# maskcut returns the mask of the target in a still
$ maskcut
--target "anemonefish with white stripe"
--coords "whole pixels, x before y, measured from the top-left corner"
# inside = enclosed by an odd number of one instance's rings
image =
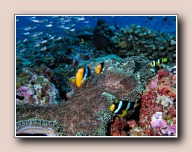
[[[76,76],[69,78],[70,81],[76,85],[76,86],[80,88],[81,87],[83,83],[87,78],[90,74],[90,70],[89,67],[81,67],[83,68],[79,68],[76,74]]]
[[[168,58],[161,58],[163,59],[152,60],[154,61],[150,62],[150,66],[152,67],[156,67],[155,68],[160,66],[161,64],[166,63],[168,62]]]
[[[82,85],[82,84],[90,74],[90,70],[89,67],[86,67],[82,68],[78,69],[78,70],[75,77],[75,82],[76,86],[80,88]]]
[[[104,62],[103,62],[99,64],[98,64],[95,69],[95,73],[98,74],[100,74],[103,68],[104,64]]]
[[[89,77],[91,73],[91,71],[89,67],[81,67],[83,68],[79,68],[75,76],[68,79],[78,87],[80,88],[85,80],[88,78],[86,77]],[[96,74],[100,74],[103,68],[104,64],[104,62],[103,62],[101,63],[100,63],[96,66],[95,71]]]
[[[119,116],[119,117],[123,117],[122,118],[127,116],[129,110],[133,110],[135,106],[135,102],[121,101],[115,100],[115,101],[110,107],[110,111]]]

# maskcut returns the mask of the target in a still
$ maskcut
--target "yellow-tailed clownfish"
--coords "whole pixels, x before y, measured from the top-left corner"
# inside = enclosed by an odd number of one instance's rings
[[[168,62],[168,58],[161,58],[163,59],[152,60],[154,61],[150,62],[150,66],[153,67],[158,67],[163,63],[167,63]]]
[[[118,116],[123,118],[123,117],[127,116],[129,110],[133,110],[135,104],[134,102],[122,101],[115,100],[115,101],[110,107],[110,111],[117,115],[118,115]]]
[[[75,77],[75,83],[77,87],[81,87],[82,84],[90,74],[90,69],[87,67],[82,68],[78,69],[78,70]]]
[[[96,74],[100,74],[103,68],[104,64],[104,62],[101,62],[103,63],[98,64],[96,68],[95,67],[95,72]]]

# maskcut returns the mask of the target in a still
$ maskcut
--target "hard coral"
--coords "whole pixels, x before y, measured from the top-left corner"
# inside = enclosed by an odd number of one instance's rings
[[[113,50],[111,52],[116,54],[120,56],[120,57],[124,57],[138,55],[142,54],[152,60],[155,59],[161,58],[166,56],[170,59],[169,63],[175,63],[176,59],[175,55],[176,51],[176,43],[172,43],[177,41],[173,40],[176,36],[171,36],[167,34],[163,33],[158,33],[149,29],[145,27],[133,25],[131,25],[131,26],[123,28],[122,27],[120,31],[115,32],[115,36],[110,37],[111,45],[113,46],[111,50]]]
[[[16,94],[16,103],[19,104],[25,103],[30,104],[36,104],[41,105],[48,104],[52,104],[56,102],[59,95],[58,96],[58,91],[54,85],[47,79],[42,76],[38,76],[28,71],[24,71],[28,79],[27,79],[28,81],[25,80],[22,76],[20,80],[19,78],[18,80],[21,86],[19,88],[19,85]],[[23,75],[22,73],[21,75]],[[23,81],[24,80],[26,81]]]

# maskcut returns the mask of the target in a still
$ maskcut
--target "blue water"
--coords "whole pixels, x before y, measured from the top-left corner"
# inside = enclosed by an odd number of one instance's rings
[[[115,26],[116,25],[120,27],[124,27],[129,26],[132,24],[134,24],[147,27],[148,28],[158,32],[165,32],[168,34],[172,35],[176,35],[176,16],[167,16],[163,18],[163,16],[110,16],[59,16],[16,16],[16,36],[17,40],[23,40],[34,34],[34,32],[45,32],[53,35],[58,36],[62,35],[63,30],[69,31],[71,30],[72,31],[86,26],[90,26],[95,27],[97,23],[98,19],[102,19],[106,20],[107,23]],[[27,30],[26,27],[31,27],[31,29]]]

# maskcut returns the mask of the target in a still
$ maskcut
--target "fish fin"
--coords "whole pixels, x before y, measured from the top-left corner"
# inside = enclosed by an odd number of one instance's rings
[[[70,76],[69,81],[75,84],[75,80],[76,80],[75,76],[71,77]]]
[[[121,110],[123,111],[119,114],[117,115],[122,118],[123,118],[127,116],[127,110]]]

